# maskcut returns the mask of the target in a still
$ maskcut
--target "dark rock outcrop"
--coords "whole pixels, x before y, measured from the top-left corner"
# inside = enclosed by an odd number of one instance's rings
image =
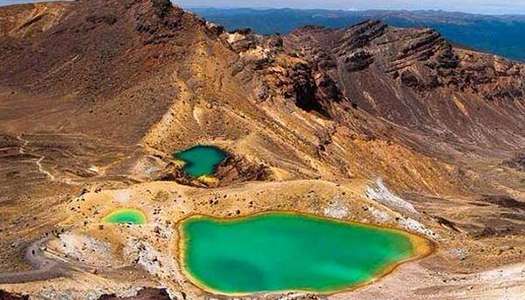
[[[248,161],[242,157],[230,155],[225,161],[218,166],[215,175],[220,181],[219,186],[227,186],[236,183],[247,181],[263,181],[268,179],[270,175],[270,171],[265,165],[259,164],[255,164]]]
[[[487,195],[481,200],[484,202],[490,203],[496,205],[497,205],[503,208],[516,209],[525,211],[525,202],[522,202],[515,199],[511,197],[504,195]]]
[[[19,295],[0,290],[0,300],[28,300],[29,298],[29,296],[25,295]]]
[[[515,169],[519,171],[525,172],[525,153],[523,154],[517,155],[517,156],[511,159],[507,160],[502,163],[503,166],[508,167]]]
[[[165,289],[145,288],[138,292],[136,296],[126,297],[119,297],[115,295],[105,295],[101,296],[98,300],[168,300],[172,299],[169,296],[169,295]]]

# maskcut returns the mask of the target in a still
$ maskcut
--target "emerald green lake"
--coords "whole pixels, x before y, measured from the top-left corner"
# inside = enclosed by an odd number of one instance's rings
[[[179,159],[185,162],[184,171],[189,175],[193,177],[198,177],[206,175],[212,175],[215,171],[216,167],[227,157],[227,153],[218,148],[213,146],[199,145],[186,150],[175,154],[175,158]]]
[[[184,269],[191,279],[203,288],[225,294],[243,294],[261,292],[299,290],[327,293],[352,287],[369,281],[391,269],[394,265],[415,255],[416,249],[407,233],[358,224],[340,222],[308,216],[288,213],[267,213],[239,219],[223,220],[206,217],[193,217],[186,220],[181,224],[182,239],[181,244],[182,258]]]
[[[146,221],[146,217],[142,211],[135,209],[120,209],[113,212],[106,216],[103,220],[105,223],[120,224],[144,224]]]

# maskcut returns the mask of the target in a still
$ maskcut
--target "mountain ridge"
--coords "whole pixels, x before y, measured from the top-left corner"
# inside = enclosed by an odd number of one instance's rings
[[[323,25],[333,28],[340,28],[361,22],[367,19],[379,19],[393,26],[408,28],[419,27],[430,27],[439,31],[448,39],[457,44],[465,45],[471,48],[504,56],[513,59],[522,61],[525,59],[522,54],[524,46],[514,38],[522,36],[520,29],[523,25],[524,20],[523,16],[487,15],[480,15],[457,12],[433,11],[395,11],[383,10],[353,11],[329,10],[271,9],[254,10],[244,9],[193,8],[193,11],[216,23],[223,25],[230,30],[249,27],[262,34],[272,34],[277,32],[286,34],[296,28],[309,24]]]

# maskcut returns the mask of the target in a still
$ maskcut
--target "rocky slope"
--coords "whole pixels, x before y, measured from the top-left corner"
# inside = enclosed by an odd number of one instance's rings
[[[525,175],[519,167],[525,143],[525,66],[497,57],[452,46],[436,32],[429,29],[397,29],[374,20],[338,30],[307,26],[284,36],[259,36],[247,30],[229,32],[163,0],[81,1],[8,6],[0,9],[0,176],[2,195],[0,199],[0,270],[0,289],[42,297],[65,295],[73,298],[96,288],[100,293],[130,296],[130,287],[167,287],[171,297],[208,296],[178,276],[174,228],[177,221],[194,212],[228,217],[266,210],[285,209],[404,228],[425,235],[436,243],[438,252],[422,262],[411,265],[399,274],[424,274],[430,278],[409,288],[408,298],[425,297],[421,290],[448,293],[443,278],[459,278],[459,273],[470,273],[469,285],[479,272],[523,261],[525,241],[522,208]],[[216,188],[204,189],[157,181],[172,180],[191,186],[170,154],[198,143],[215,144],[233,154],[218,170]],[[96,221],[101,211],[123,204],[136,204],[155,215],[155,226],[139,229],[111,228],[107,235]],[[50,242],[45,254],[61,261],[59,275],[37,283],[2,284],[2,278],[26,278],[36,266],[26,261],[26,250],[43,240]],[[523,278],[510,271],[509,279],[494,288],[518,291]],[[104,244],[114,248],[94,263],[87,246]],[[85,242],[76,260],[64,254]],[[481,278],[471,295],[484,294]],[[120,262],[117,266],[98,266],[104,261]],[[105,242],[90,244],[86,235]],[[373,286],[363,296],[377,294]]]

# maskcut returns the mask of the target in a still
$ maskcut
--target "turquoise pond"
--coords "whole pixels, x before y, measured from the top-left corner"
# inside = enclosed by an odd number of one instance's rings
[[[217,166],[227,158],[227,153],[219,148],[212,146],[203,145],[199,145],[180,152],[174,154],[174,157],[185,162],[184,171],[189,175],[193,177],[197,177],[204,176],[213,175],[215,171]]]
[[[142,211],[136,209],[126,208],[122,208],[124,209],[119,209],[111,213],[104,217],[103,221],[106,223],[115,224],[134,224],[132,225],[145,224],[146,222],[146,217]]]
[[[419,249],[413,242],[418,239],[405,232],[360,224],[346,223],[304,215],[288,213],[267,213],[244,218],[226,220],[201,216],[191,217],[180,224],[183,237],[180,242],[181,256],[184,269],[194,283],[213,292],[225,294],[247,294],[260,292],[297,290],[327,293],[358,286],[386,273],[399,263],[417,255]]]

